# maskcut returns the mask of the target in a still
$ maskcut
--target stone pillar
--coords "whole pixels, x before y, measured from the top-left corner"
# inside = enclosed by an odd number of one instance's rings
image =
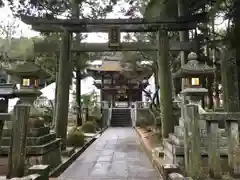
[[[59,73],[57,97],[56,114],[56,131],[57,137],[62,138],[62,149],[65,149],[66,143],[67,130],[68,118],[69,95],[70,82],[70,78],[72,70],[70,59],[70,34],[66,29],[64,32],[60,54],[59,65]]]
[[[239,122],[236,120],[228,120],[227,122],[228,140],[228,162],[230,173],[232,176],[233,177],[240,178],[240,156],[239,139]]]
[[[172,85],[170,68],[169,53],[169,42],[168,38],[167,33],[166,31],[159,31],[157,36],[158,40],[158,51],[157,55],[158,59],[159,81],[160,87],[160,107],[161,111],[162,129],[162,134],[164,138],[168,138],[169,133],[173,133],[174,131],[174,127],[175,123],[172,119]]]
[[[188,160],[188,166],[187,175],[189,175],[189,176],[197,179],[201,177],[202,176],[201,167],[201,162],[200,143],[200,139],[199,122],[200,118],[199,117],[198,106],[193,104],[188,104],[190,105],[186,105],[186,114],[188,122],[187,126],[189,129],[187,136],[188,134],[188,142],[187,140],[188,146],[188,150],[187,148],[189,155]]]
[[[239,95],[238,82],[237,67],[235,55],[235,51],[224,48],[221,52],[221,72],[223,89],[224,103],[224,111],[229,112],[238,112],[239,110]]]
[[[8,166],[8,170],[7,177],[8,179],[16,177],[20,177],[24,176],[26,151],[26,145],[27,133],[28,123],[30,111],[30,106],[22,104],[19,104],[15,106],[14,111],[14,115],[12,119],[13,121],[12,127],[11,142],[9,152]]]
[[[215,178],[220,179],[221,177],[221,168],[220,149],[220,139],[219,130],[218,126],[219,124],[218,120],[208,120],[207,123],[207,128],[208,146],[208,154],[209,160],[208,158],[209,164],[209,174],[211,178]]]

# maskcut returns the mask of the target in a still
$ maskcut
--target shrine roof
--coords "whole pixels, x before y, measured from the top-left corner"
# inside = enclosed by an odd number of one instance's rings
[[[89,67],[88,70],[97,71],[113,72],[117,72],[122,70],[122,68],[120,62],[121,61],[111,60],[112,61],[107,60],[103,60],[101,65],[97,67],[96,66],[94,67]]]

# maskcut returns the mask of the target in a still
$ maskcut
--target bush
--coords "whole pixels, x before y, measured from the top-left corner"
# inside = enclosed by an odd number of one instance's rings
[[[149,120],[144,117],[140,117],[138,121],[137,119],[136,126],[139,126],[141,128],[146,128],[148,126],[152,125],[151,121],[150,123]]]
[[[85,142],[85,138],[84,134],[81,130],[77,128],[73,128],[68,134],[67,141],[67,146],[79,147],[83,146]]]
[[[94,121],[87,121],[87,122],[83,124],[81,128],[83,132],[88,133],[95,133],[97,128],[96,122]]]
[[[89,116],[87,122],[93,122],[95,124],[96,128],[100,128],[101,126],[101,117],[91,116]]]

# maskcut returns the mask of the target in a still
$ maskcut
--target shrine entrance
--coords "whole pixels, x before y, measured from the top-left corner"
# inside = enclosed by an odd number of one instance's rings
[[[125,107],[129,107],[130,105],[129,96],[127,92],[125,91],[127,90],[122,89],[124,90],[120,90],[116,93],[115,98],[114,106],[112,107],[120,107],[118,108]]]
[[[169,122],[172,118],[172,81],[170,68],[169,51],[191,51],[196,52],[196,41],[169,41],[168,32],[176,32],[196,29],[198,23],[208,18],[204,12],[190,16],[183,16],[172,19],[162,19],[158,17],[149,19],[142,18],[130,19],[58,19],[54,18],[50,19],[46,18],[34,17],[26,15],[21,15],[21,20],[25,23],[32,26],[32,30],[43,32],[62,32],[62,38],[54,45],[47,40],[40,45],[36,42],[34,45],[35,52],[40,53],[50,52],[51,53],[60,51],[59,60],[59,69],[57,99],[56,128],[57,136],[65,139],[66,137],[68,114],[67,115],[69,97],[62,95],[65,94],[69,94],[69,88],[71,87],[65,85],[64,82],[69,82],[73,67],[70,56],[70,53],[91,52],[124,51],[155,51],[157,55],[157,59],[156,63],[158,68],[159,86],[162,87],[160,93],[162,106],[161,107],[161,120],[163,123],[163,129],[169,130]],[[75,33],[90,33],[88,32],[108,33],[109,41],[108,43],[81,43],[78,39],[72,40],[72,34]],[[132,32],[145,33],[147,32],[156,34],[156,43],[142,42],[121,42],[121,33],[123,32],[131,33]],[[99,71],[104,77],[98,82],[103,95],[104,91],[116,90],[118,85],[109,84],[105,84],[104,79],[106,73]],[[120,100],[127,99],[126,95],[115,96],[116,99]],[[101,99],[104,100],[104,94]],[[169,134],[166,130],[165,134]]]

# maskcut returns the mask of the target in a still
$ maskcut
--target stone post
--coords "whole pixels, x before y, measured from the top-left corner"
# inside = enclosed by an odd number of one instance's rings
[[[216,120],[207,120],[207,128],[208,146],[208,152],[209,170],[209,174],[211,178],[217,178],[217,179],[221,178],[221,168],[220,149],[220,139],[219,130],[218,125],[219,127],[219,122]]]
[[[20,177],[24,176],[25,166],[26,146],[27,133],[28,123],[30,112],[30,107],[29,105],[21,104],[17,104],[14,109],[13,123],[12,126],[11,142],[9,151],[8,170],[7,177],[8,179],[16,177]]]
[[[186,111],[188,118],[189,122],[188,127],[189,127],[188,136],[189,152],[189,156],[188,160],[189,160],[188,164],[187,175],[194,178],[195,179],[199,178],[202,176],[201,163],[200,143],[200,139],[199,122],[200,118],[199,117],[198,106],[193,104],[190,104],[186,105]]]
[[[240,157],[239,140],[239,125],[238,121],[234,120],[227,120],[228,139],[228,161],[230,173],[233,177],[235,177],[239,178],[240,176]]]
[[[70,57],[70,34],[66,29],[64,32],[61,49],[60,54],[59,64],[58,89],[57,94],[56,115],[56,131],[57,137],[62,139],[62,149],[65,149],[66,143],[67,130],[68,118],[69,95],[70,81],[71,68]]]
[[[172,103],[172,85],[170,68],[169,53],[169,42],[168,38],[167,33],[166,31],[159,31],[157,36],[158,40],[158,51],[157,55],[158,59],[158,68],[160,89],[160,106],[161,112],[162,128],[162,132],[163,138],[168,138],[169,133],[173,133],[174,131],[174,127],[175,123],[173,120],[173,115],[172,110],[173,112]]]
[[[224,103],[224,111],[227,112],[238,112],[239,110],[239,96],[238,81],[237,68],[235,54],[233,49],[232,51],[230,50],[225,48],[221,50],[221,72],[223,89]]]

